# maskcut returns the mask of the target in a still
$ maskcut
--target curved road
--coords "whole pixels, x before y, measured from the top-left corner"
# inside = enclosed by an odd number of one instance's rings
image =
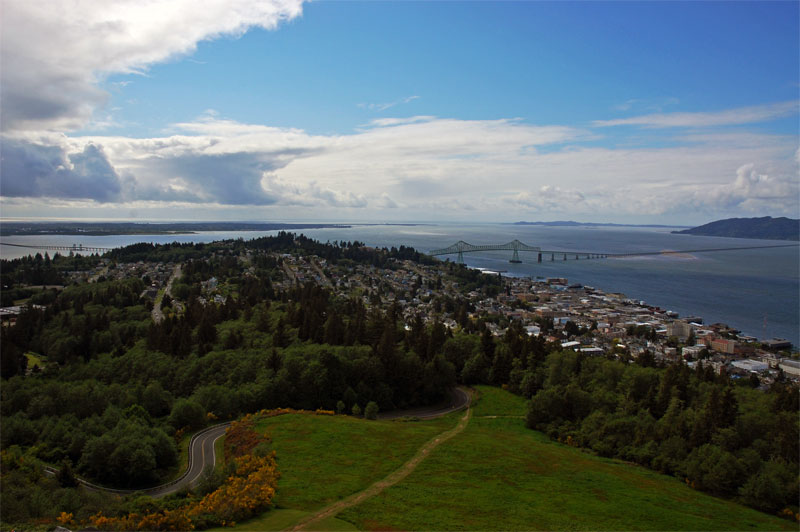
[[[192,437],[189,447],[189,461],[187,471],[180,477],[170,483],[153,488],[142,490],[145,494],[155,497],[165,496],[195,485],[201,478],[206,469],[212,470],[216,464],[215,445],[216,441],[224,435],[229,423],[225,423],[203,430]]]
[[[387,420],[396,419],[404,417],[414,417],[422,419],[430,419],[442,416],[459,410],[467,407],[470,403],[470,396],[466,389],[460,387],[450,389],[449,396],[446,400],[434,405],[405,410],[390,411],[385,413],[379,413],[378,418]]]
[[[189,458],[187,470],[178,478],[168,483],[154,487],[136,490],[113,489],[97,485],[76,477],[79,483],[88,489],[113,493],[122,495],[135,493],[139,493],[156,497],[162,497],[195,485],[200,479],[207,468],[214,468],[216,460],[214,445],[217,440],[224,435],[226,430],[230,423],[223,423],[203,430],[194,435],[190,441],[189,448]],[[45,471],[50,474],[55,474],[58,469],[46,466]]]
[[[213,469],[216,463],[215,442],[224,435],[226,430],[230,423],[223,423],[203,430],[195,434],[189,442],[189,458],[187,470],[178,478],[170,482],[156,487],[137,490],[123,490],[103,487],[78,478],[79,483],[92,490],[99,490],[124,495],[124,494],[139,493],[156,497],[166,496],[197,484],[207,469]],[[407,410],[399,410],[379,414],[379,419],[389,420],[405,417],[414,417],[422,419],[430,419],[442,416],[468,407],[470,403],[470,394],[463,388],[454,388],[450,391],[449,398],[435,405]],[[44,467],[49,474],[55,474],[57,469],[50,467]]]

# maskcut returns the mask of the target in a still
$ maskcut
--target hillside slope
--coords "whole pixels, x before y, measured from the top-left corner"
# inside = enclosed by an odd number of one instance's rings
[[[800,219],[792,219],[784,217],[774,218],[768,216],[759,218],[734,218],[715,221],[698,227],[679,231],[672,231],[676,234],[683,234],[727,237],[756,239],[789,240],[800,241]]]
[[[550,441],[546,435],[525,428],[526,400],[498,388],[479,386],[481,397],[465,430],[430,453],[408,477],[383,492],[339,513],[334,521],[314,524],[318,530],[346,530],[348,525],[364,530],[797,530],[794,523],[691,489],[680,480],[619,461],[601,458],[566,445]],[[239,523],[233,530],[291,528],[298,520],[332,500],[345,498],[381,479],[433,434],[449,428],[455,422],[454,415],[434,421],[402,422],[360,420],[349,417],[284,416],[265,420],[258,427],[270,435],[282,475],[276,499],[277,508],[251,521]]]
[[[356,507],[343,511],[338,517],[364,530],[768,530],[797,529],[795,524],[692,489],[678,479],[616,460],[601,458],[569,446],[551,441],[545,434],[525,428],[523,417],[527,409],[525,399],[493,387],[479,386],[481,397],[475,406],[471,422],[463,433],[438,449],[404,481]]]

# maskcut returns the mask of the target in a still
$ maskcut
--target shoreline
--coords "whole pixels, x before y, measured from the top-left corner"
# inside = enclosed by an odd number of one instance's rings
[[[654,249],[674,251],[660,260],[638,260],[634,257],[609,257],[593,268],[576,265],[562,268],[559,261],[542,264],[544,270],[539,270],[526,259],[522,269],[502,258],[502,264],[494,257],[475,257],[469,261],[484,266],[483,270],[509,277],[565,277],[615,293],[633,294],[630,298],[652,302],[660,307],[674,309],[682,315],[701,315],[714,322],[725,322],[751,336],[762,338],[783,337],[800,346],[798,323],[793,310],[797,281],[790,271],[765,277],[762,295],[750,296],[754,289],[752,282],[744,282],[753,274],[750,270],[730,277],[731,271],[709,272],[721,280],[719,284],[707,275],[699,275],[698,259],[702,258],[704,265],[713,254],[692,260],[675,254],[680,248],[661,233],[641,233],[655,236],[664,243]],[[476,234],[473,227],[466,234],[463,229],[441,226],[429,236],[415,236],[402,229],[412,224],[364,224],[345,228],[290,231],[318,240],[361,240],[377,247],[389,247],[403,244],[419,250],[432,249],[439,241],[456,240],[463,235]],[[120,247],[139,242],[161,243],[182,242],[201,242],[262,236],[249,232],[232,232],[228,234],[199,233],[166,235],[107,235],[88,237],[83,242],[84,247]],[[48,244],[68,247],[78,240],[66,235],[42,235],[29,238],[22,236],[0,237],[0,243]],[[13,248],[2,244],[0,258],[8,260],[49,251],[43,246],[36,248]],[[656,281],[663,274],[669,274],[677,289],[672,291],[667,284],[656,283],[648,290],[648,283]],[[577,235],[589,235],[585,228],[573,228],[568,237],[579,246],[584,245]],[[490,240],[495,229],[480,224],[481,238]],[[726,305],[711,305],[720,298],[725,298]],[[766,315],[769,325],[762,327],[762,319]],[[783,306],[765,301],[783,301]],[[717,247],[713,241],[709,241],[709,247]],[[611,239],[609,245],[617,244],[617,240]],[[789,256],[787,264],[794,264]],[[70,252],[61,250],[62,256]],[[743,252],[745,258],[753,256]],[[413,224],[426,227],[430,224]]]
[[[705,323],[705,317],[690,311],[685,317],[681,317],[681,313],[668,309],[664,309],[656,304],[650,304],[646,300],[633,298],[624,293],[618,292],[608,292],[601,288],[586,285],[582,283],[569,283],[568,278],[561,277],[534,276],[511,273],[507,271],[481,267],[475,267],[464,265],[468,268],[476,270],[488,275],[497,275],[509,279],[526,279],[534,283],[542,283],[551,286],[561,286],[563,290],[574,289],[585,289],[604,297],[613,296],[617,298],[656,313],[662,314],[676,320],[686,320],[690,318],[701,318],[700,325],[706,328],[720,324],[738,333],[740,337],[754,338],[760,343],[772,340],[788,340],[774,336],[763,338],[754,334],[748,334],[744,330],[725,322]],[[800,347],[794,340],[790,340],[792,344],[792,352],[797,353]]]

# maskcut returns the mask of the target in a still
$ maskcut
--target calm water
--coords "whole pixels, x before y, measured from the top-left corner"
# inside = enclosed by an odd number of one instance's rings
[[[608,292],[621,292],[631,297],[686,315],[703,316],[705,323],[724,322],[748,334],[762,338],[775,336],[789,339],[796,345],[800,344],[800,251],[795,248],[785,248],[699,253],[683,256],[661,256],[595,260],[574,260],[537,263],[535,254],[521,252],[522,264],[510,264],[511,252],[485,252],[464,254],[465,262],[471,266],[506,270],[508,275],[521,276],[566,277],[572,282],[586,284]],[[414,226],[356,226],[349,229],[318,229],[302,231],[308,236],[322,241],[359,240],[373,247],[408,245],[423,251],[446,247],[461,239],[473,244],[505,243],[516,238],[527,244],[549,250],[618,253],[768,245],[786,242],[674,235],[664,228],[546,227],[538,226],[437,224]],[[275,232],[205,232],[191,235],[181,235],[81,237],[71,236],[3,237],[4,242],[15,243],[117,247],[137,242],[205,242],[229,238],[254,238]],[[28,254],[30,250],[0,245],[1,258],[12,258]]]

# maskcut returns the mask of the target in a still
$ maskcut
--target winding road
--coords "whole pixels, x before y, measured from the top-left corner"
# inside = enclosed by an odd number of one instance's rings
[[[154,487],[136,490],[114,489],[97,485],[76,477],[77,481],[86,488],[97,491],[104,491],[121,495],[136,493],[143,494],[158,498],[166,496],[197,484],[206,469],[211,469],[215,466],[216,460],[214,445],[217,440],[223,436],[230,423],[223,423],[203,430],[195,434],[190,441],[189,448],[189,457],[187,470],[178,478],[168,483]],[[46,465],[45,472],[54,475],[58,470]]]
[[[189,459],[187,471],[179,478],[167,484],[145,490],[143,492],[154,497],[160,497],[168,495],[197,484],[206,470],[213,470],[216,464],[215,444],[217,440],[223,436],[230,423],[213,426],[194,435],[189,443]]]
[[[154,487],[136,490],[113,489],[97,485],[76,477],[79,483],[88,489],[113,493],[122,495],[136,493],[157,497],[163,497],[193,486],[198,483],[205,471],[213,469],[216,465],[215,442],[224,435],[226,430],[230,423],[223,423],[205,429],[195,434],[191,439],[189,445],[189,457],[187,470],[178,478],[168,483]],[[468,407],[470,403],[470,395],[464,388],[455,388],[450,391],[449,399],[432,406],[413,409],[387,412],[379,415],[380,419],[388,420],[406,417],[414,417],[422,419],[431,419]],[[53,475],[59,470],[48,466],[44,470],[49,474]]]
[[[452,388],[447,399],[439,403],[430,406],[404,410],[389,411],[384,413],[379,413],[378,418],[388,420],[409,417],[424,419],[433,419],[467,407],[470,402],[470,395],[464,388]]]

